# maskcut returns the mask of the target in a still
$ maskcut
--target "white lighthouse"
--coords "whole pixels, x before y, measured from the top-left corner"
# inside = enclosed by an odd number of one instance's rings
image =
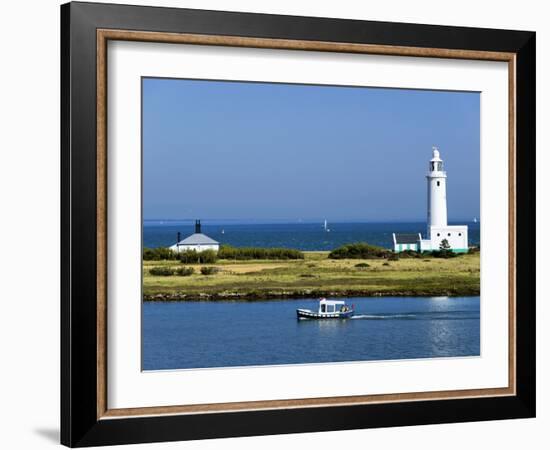
[[[430,235],[430,228],[434,226],[437,227],[447,227],[446,180],[447,176],[443,168],[443,162],[440,157],[440,153],[436,147],[433,147],[433,156],[429,163],[429,169],[426,176],[427,180],[427,231]]]
[[[447,209],[446,188],[447,174],[444,170],[443,161],[437,148],[433,146],[432,151],[432,158],[429,162],[428,172],[426,176],[427,182],[427,239],[421,239],[420,244],[420,251],[431,251],[441,249],[444,239],[448,245],[448,248],[455,252],[468,252],[468,227],[465,225],[448,225],[447,220]]]
[[[464,225],[447,225],[447,210],[446,187],[447,177],[439,151],[436,147],[432,147],[432,159],[429,161],[428,172],[426,176],[427,184],[427,238],[423,240],[420,234],[403,234],[393,233],[394,251],[398,252],[409,250],[427,252],[440,250],[443,246],[455,252],[468,252],[468,227]],[[447,245],[442,244],[445,240]]]

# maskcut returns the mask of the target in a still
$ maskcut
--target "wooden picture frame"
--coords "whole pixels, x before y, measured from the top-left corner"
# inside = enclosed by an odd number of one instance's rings
[[[84,446],[302,432],[530,417],[535,414],[535,33],[530,32],[360,21],[85,3],[69,3],[61,7],[61,112],[62,172],[61,301],[61,442],[69,446]],[[509,68],[509,300],[509,384],[507,388],[284,400],[256,402],[219,403],[196,406],[186,405],[128,409],[110,409],[107,404],[106,324],[107,224],[106,220],[107,122],[106,45],[109,40],[118,40],[333,52],[506,61]]]

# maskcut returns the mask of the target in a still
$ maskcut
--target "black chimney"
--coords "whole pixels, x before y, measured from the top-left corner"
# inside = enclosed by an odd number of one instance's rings
[[[181,233],[179,232],[177,232],[177,241],[175,242],[179,243],[181,240]]]
[[[195,233],[201,233],[201,227],[200,220],[196,220],[195,225]]]

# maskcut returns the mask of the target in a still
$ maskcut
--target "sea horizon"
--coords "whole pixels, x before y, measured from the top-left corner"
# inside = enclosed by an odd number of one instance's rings
[[[209,219],[200,218],[202,225],[223,225],[227,224],[242,225],[246,225],[259,224],[263,225],[278,224],[286,224],[290,225],[299,224],[323,224],[326,219],[328,224],[390,224],[394,223],[398,224],[409,223],[426,223],[426,219],[418,219],[382,220],[352,219],[342,219],[330,220],[329,218],[315,219]],[[155,219],[143,219],[143,225],[156,225],[165,223],[176,224],[194,224],[197,219],[194,218],[174,219],[153,218]],[[469,223],[479,224],[480,220],[477,215],[467,219],[449,219],[448,222],[450,225],[457,224],[471,224]]]
[[[234,222],[207,220],[201,220],[201,231],[221,244],[238,247],[289,248],[305,251],[330,251],[343,245],[358,242],[364,242],[393,250],[393,233],[419,233],[425,238],[427,230],[426,221],[406,222],[328,222],[325,230],[324,221],[306,222]],[[178,234],[183,238],[194,233],[195,220],[160,220],[143,222],[143,246],[149,248],[168,247],[176,243]],[[468,225],[469,233],[469,245],[480,245],[480,222],[469,222],[449,221],[449,224]]]

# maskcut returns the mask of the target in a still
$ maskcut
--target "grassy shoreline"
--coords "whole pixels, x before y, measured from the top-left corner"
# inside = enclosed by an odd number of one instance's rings
[[[215,301],[219,300],[258,301],[271,299],[362,296],[368,297],[387,296],[468,296],[479,295],[480,290],[479,253],[469,254],[447,259],[430,257],[404,258],[392,262],[382,259],[370,259],[366,260],[348,259],[333,260],[328,258],[328,252],[305,252],[304,260],[264,260],[244,261],[222,260],[206,266],[214,266],[220,271],[213,275],[204,275],[200,273],[201,264],[185,265],[177,261],[143,261],[143,300],[148,301]],[[148,271],[153,267],[168,267],[176,269],[183,266],[196,268],[192,276],[153,276]],[[369,267],[355,267],[361,263],[366,263]]]

